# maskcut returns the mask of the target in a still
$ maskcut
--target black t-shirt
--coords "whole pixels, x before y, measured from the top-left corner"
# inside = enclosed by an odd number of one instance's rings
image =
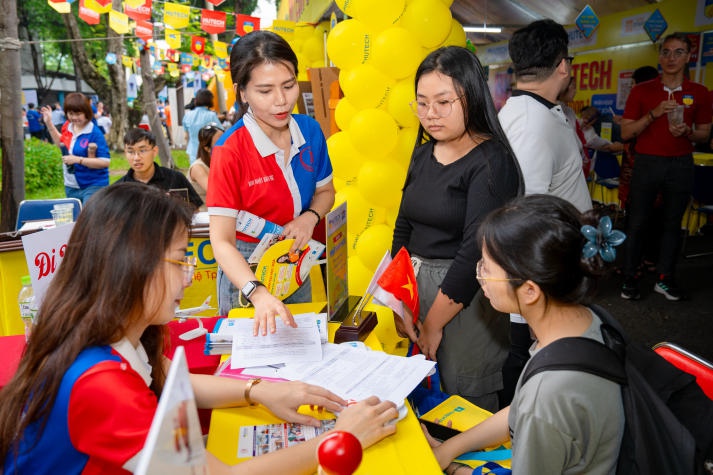
[[[166,191],[187,188],[189,201],[197,208],[203,205],[203,201],[185,176],[181,172],[163,167],[154,162],[154,175],[146,184]],[[134,170],[130,169],[123,177],[116,181],[116,183],[125,182],[139,182],[134,177]]]
[[[479,288],[476,278],[476,265],[481,256],[481,251],[476,241],[478,227],[488,213],[504,204],[517,195],[519,176],[514,159],[508,157],[505,148],[495,140],[487,140],[453,163],[446,165],[440,164],[433,155],[433,142],[429,142],[418,147],[414,152],[404,188],[401,204],[395,225],[392,251],[394,255],[403,245],[412,254],[426,258],[439,259],[454,259],[440,287],[443,293],[456,302],[468,306]]]

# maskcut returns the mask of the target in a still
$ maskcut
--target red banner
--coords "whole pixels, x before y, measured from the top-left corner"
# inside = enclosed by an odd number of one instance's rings
[[[135,33],[138,37],[147,42],[153,38],[153,24],[150,22],[142,20],[137,20],[136,22]]]
[[[201,16],[201,28],[206,32],[212,34],[218,34],[224,32],[226,29],[226,12],[215,11],[204,9],[203,8]]]
[[[100,6],[105,7],[113,2],[111,1],[113,0],[95,0]]]
[[[244,36],[252,31],[259,30],[260,28],[260,18],[247,15],[243,14],[238,14],[236,18],[236,32],[240,37]]]
[[[191,41],[191,50],[194,54],[199,55],[203,55],[205,50],[205,39],[199,36],[192,36]]]
[[[94,25],[98,24],[100,21],[100,14],[92,9],[85,7],[84,0],[80,0],[79,4],[78,13],[79,18],[86,22],[87,24]]]
[[[127,3],[124,4],[124,13],[130,18],[136,21],[144,20],[145,21],[151,21],[151,14],[152,0],[146,0],[144,4],[136,8],[133,8]]]
[[[215,6],[218,6],[224,2],[226,0],[207,0],[207,1]]]

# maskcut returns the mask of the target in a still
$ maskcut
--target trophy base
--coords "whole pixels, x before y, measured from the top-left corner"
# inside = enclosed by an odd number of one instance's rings
[[[339,343],[351,341],[364,341],[378,323],[376,312],[370,311],[362,310],[360,315],[355,320],[351,314],[342,321],[340,328],[335,332],[334,343]]]

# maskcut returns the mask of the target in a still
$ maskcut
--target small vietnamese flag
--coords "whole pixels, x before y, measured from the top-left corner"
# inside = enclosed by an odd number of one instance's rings
[[[203,55],[205,48],[205,39],[199,36],[194,35],[191,39],[191,50],[194,54],[199,55]]]
[[[397,253],[380,276],[377,281],[379,287],[393,296],[404,304],[411,310],[414,324],[418,321],[419,311],[419,298],[415,272],[408,252],[403,246]],[[375,295],[378,300],[379,295]]]
[[[260,18],[247,15],[243,14],[237,14],[236,21],[236,33],[241,37],[253,31],[260,29]]]

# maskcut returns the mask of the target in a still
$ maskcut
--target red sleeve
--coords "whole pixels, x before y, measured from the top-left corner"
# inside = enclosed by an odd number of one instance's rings
[[[224,145],[213,148],[209,176],[209,185],[206,196],[206,207],[216,207],[233,209],[238,210],[243,209],[239,188],[241,181],[240,173],[237,164],[236,158],[234,154],[238,153],[232,149],[234,145],[228,146]]]
[[[73,388],[69,403],[68,419],[69,433],[72,443],[79,451],[88,455],[89,459],[84,473],[105,473],[121,467],[142,449],[157,407],[157,399],[153,392],[148,388],[142,378],[125,363],[107,361],[97,364],[78,379]]]
[[[631,90],[626,102],[625,107],[622,118],[625,119],[636,120],[640,119],[644,115],[640,112],[641,102],[639,99],[639,92],[641,88],[638,84],[631,89]]]

